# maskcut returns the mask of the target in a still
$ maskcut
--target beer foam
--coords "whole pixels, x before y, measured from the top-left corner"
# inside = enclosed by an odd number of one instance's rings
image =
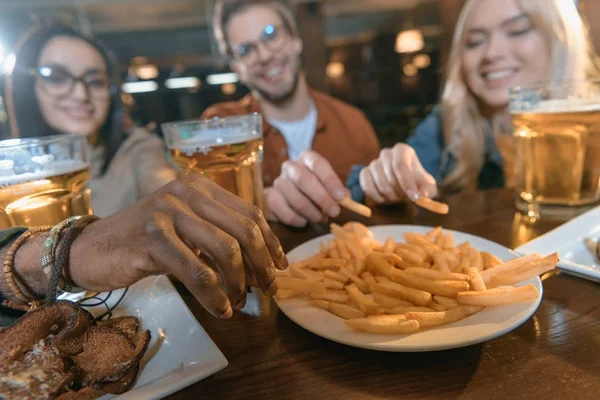
[[[49,162],[42,164],[36,163],[32,163],[33,166],[28,169],[23,168],[20,170],[14,166],[14,162],[10,160],[4,160],[0,162],[0,187],[8,186],[26,182],[44,179],[55,176],[72,173],[89,167],[86,163],[80,161],[68,160],[60,160]]]
[[[557,99],[555,100],[546,100],[537,102],[536,104],[529,109],[519,110],[511,110],[511,114],[517,114],[534,113],[538,114],[561,113],[579,113],[600,111],[600,103],[598,100],[590,99]]]

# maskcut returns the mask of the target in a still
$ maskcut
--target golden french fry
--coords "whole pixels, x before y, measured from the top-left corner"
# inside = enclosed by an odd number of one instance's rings
[[[340,239],[335,240],[338,251],[339,255],[340,253],[340,258],[345,260],[349,260],[351,257],[347,247],[345,241]]]
[[[326,290],[326,286],[322,283],[310,280],[305,280],[294,278],[289,278],[283,277],[276,280],[278,289],[289,290],[295,291],[301,293],[306,293],[319,292],[324,293]]]
[[[340,273],[348,277],[358,288],[361,292],[365,293],[369,293],[372,291],[371,290],[368,284],[358,276],[357,275],[350,272],[345,268],[343,268],[339,270]]]
[[[513,286],[495,288],[477,292],[473,291],[461,292],[457,294],[457,302],[464,305],[485,306],[491,306],[509,304],[534,300],[538,298],[540,294],[534,285],[529,285],[518,287],[511,287]]]
[[[371,247],[368,243],[363,242],[362,245],[362,250],[364,255],[367,256],[373,251]]]
[[[299,279],[310,280],[317,279],[321,280],[322,278],[319,273],[308,269],[309,268],[299,266],[299,264],[291,264],[289,269],[292,277]]]
[[[471,263],[470,267],[473,267],[480,271],[484,271],[484,269],[483,260],[480,252],[473,248],[472,247],[470,251],[471,255]]]
[[[437,312],[441,311],[445,311],[452,308],[456,308],[454,307],[450,307],[437,303],[433,303],[428,306],[432,309]]]
[[[447,231],[445,238],[445,241],[442,249],[449,250],[455,247],[455,239],[454,235],[451,231]]]
[[[360,276],[360,277],[369,287],[370,288],[377,283],[374,278],[372,274],[368,271],[364,271]]]
[[[437,265],[440,271],[450,273],[451,271],[447,258],[444,253],[445,252],[436,253],[433,257],[435,264],[433,265]]]
[[[307,265],[308,268],[313,269],[337,269],[343,267],[347,265],[347,260],[341,258],[337,259],[333,258],[322,259],[316,260]]]
[[[454,297],[458,292],[469,290],[469,283],[465,281],[447,280],[429,280],[412,275],[400,270],[395,270],[390,279],[396,283],[433,294],[437,294],[449,297]]]
[[[446,240],[445,235],[441,234],[443,235],[439,235],[434,242],[436,246],[437,246],[443,249],[445,246],[445,242]]]
[[[449,210],[449,206],[447,204],[440,202],[427,198],[420,196],[415,202],[415,204],[422,208],[426,209],[432,212],[439,214],[448,214]]]
[[[409,243],[398,243],[397,245],[396,243],[396,248],[401,248],[406,249],[419,254],[424,258],[426,259],[429,255],[424,248],[426,246],[422,246]],[[432,242],[430,245],[435,247],[435,246]],[[438,251],[441,249],[437,249]]]
[[[327,278],[334,280],[339,281],[344,284],[348,283],[349,279],[349,277],[341,273],[329,270],[328,270],[324,272],[324,277]]]
[[[408,312],[435,312],[435,310],[431,308],[427,307],[407,306],[398,306],[390,309],[386,309],[386,314],[404,314]]]
[[[431,259],[433,259],[433,255],[438,253],[442,251],[443,250],[433,243],[428,243],[430,244],[426,244],[418,246],[421,250],[427,254],[425,255]]]
[[[484,291],[486,290],[486,286],[480,274],[478,269],[474,267],[470,267],[465,270],[465,271],[468,276],[469,276],[470,280],[470,287],[472,291]]]
[[[352,242],[348,241],[346,244],[347,249],[350,254],[351,258],[353,258],[357,260],[363,258],[364,256],[362,248],[362,244],[361,246],[358,241],[352,240]]]
[[[494,255],[489,253],[490,252],[481,252],[482,260],[483,258],[484,269],[486,270],[498,265],[502,265],[502,261],[499,258]]]
[[[405,270],[406,273],[417,276],[421,278],[433,280],[450,280],[465,281],[469,281],[469,276],[465,274],[457,273],[452,273],[436,271],[427,269],[419,268],[410,268]]]
[[[373,289],[375,291],[390,296],[399,298],[410,302],[413,304],[420,306],[427,306],[432,300],[432,296],[430,293],[420,290],[404,286],[394,282],[378,282]]]
[[[516,270],[520,268],[528,263],[542,259],[541,256],[537,254],[531,254],[523,257],[516,258],[507,262],[488,269],[480,273],[486,285],[490,285],[492,276],[503,273]]]
[[[355,275],[359,275],[366,270],[366,265],[365,258],[361,257],[354,260],[353,265],[354,269],[354,273]]]
[[[392,265],[396,267],[400,268],[400,265],[404,263],[402,259],[396,254],[382,254],[384,255],[379,255],[381,257],[387,262]],[[376,257],[378,254],[375,254]]]
[[[516,270],[511,271],[500,274],[494,275],[491,280],[491,286],[513,285],[519,282],[538,276],[555,269],[558,262],[558,256],[556,253],[540,260],[529,263]]]
[[[348,231],[353,232],[356,238],[372,237],[373,236],[372,232],[368,229],[368,227],[363,224],[359,222],[349,222],[344,225],[344,229]]]
[[[301,268],[308,266],[309,264],[319,260],[325,259],[324,258],[328,255],[319,253],[306,259],[296,263],[292,263],[295,264]]]
[[[336,240],[330,240],[328,243],[328,254],[330,258],[339,259],[340,257],[339,251],[338,251],[336,242],[334,241]]]
[[[329,303],[329,311],[335,315],[341,318],[346,319],[351,319],[362,318],[366,315],[358,308],[351,306],[347,304],[333,303]]]
[[[408,232],[403,234],[403,237],[407,243],[418,245],[426,245],[434,243],[426,236],[421,234]]]
[[[417,332],[419,329],[419,323],[413,320],[409,321],[404,318],[398,318],[402,316],[394,316],[391,315],[387,316],[379,316],[355,319],[350,319],[343,322],[352,329],[370,333],[385,334],[405,334]]]
[[[383,309],[390,309],[395,307],[404,306],[411,307],[415,305],[405,300],[400,299],[396,297],[389,296],[380,292],[374,291],[373,296],[374,301]]]
[[[396,248],[395,253],[403,260],[407,262],[415,264],[419,264],[425,261],[425,257],[421,254],[417,252],[400,247]]]
[[[319,244],[320,254],[318,255],[321,255],[326,256],[328,252],[327,247],[323,242],[320,242]]]
[[[302,294],[295,291],[282,289],[279,289],[277,292],[276,297],[279,299],[286,299],[296,297]]]
[[[374,276],[374,280],[375,279],[377,283],[386,282],[393,282],[390,279],[384,276],[378,275]]]
[[[314,293],[314,292],[310,294],[311,299],[316,300],[324,300],[329,302],[342,303],[347,303],[350,299],[349,295],[345,291],[341,290],[328,290],[324,293]]]
[[[392,237],[388,237],[385,242],[383,248],[383,253],[387,254],[391,254],[394,252],[395,244],[395,243]]]
[[[421,328],[427,328],[455,322],[463,319],[481,310],[482,307],[470,306],[461,306],[446,311],[436,312],[411,312],[404,314],[407,319],[418,321]]]
[[[392,280],[392,275],[395,270],[394,266],[388,262],[382,257],[377,253],[374,252],[368,256],[367,261],[372,267],[376,273],[384,276]]]
[[[372,210],[368,207],[362,204],[356,202],[349,198],[345,198],[338,202],[343,207],[360,215],[365,217],[370,218],[372,214]]]
[[[309,304],[318,308],[321,308],[325,310],[329,311],[329,302],[324,300],[309,300]]]
[[[426,234],[427,237],[433,242],[435,242],[438,238],[440,236],[443,234],[443,230],[441,226],[437,226]]]
[[[328,278],[325,278],[323,282],[324,285],[326,289],[343,290],[344,286],[342,282]]]
[[[350,297],[350,298],[359,308],[364,314],[369,315],[374,315],[379,314],[379,305],[373,300],[368,297],[354,284],[350,284],[344,288]]]
[[[459,306],[458,302],[454,299],[447,297],[439,295],[434,295],[433,298],[435,302],[448,308],[455,308]]]

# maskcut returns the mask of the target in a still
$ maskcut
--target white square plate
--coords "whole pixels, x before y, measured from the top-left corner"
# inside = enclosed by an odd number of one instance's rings
[[[151,330],[152,340],[142,362],[141,372],[133,388],[129,391],[119,396],[118,400],[135,400],[160,399],[201,380],[223,369],[228,365],[228,361],[194,317],[168,278],[163,276],[147,278],[131,286],[123,299],[113,312],[114,317],[129,315],[138,317],[141,323],[140,330]],[[113,292],[108,301],[109,305],[114,305],[122,295],[123,290]],[[86,308],[96,316],[105,312],[106,308],[102,306]],[[114,396],[103,396],[103,400],[114,398]],[[103,293],[101,297],[105,298],[107,294]]]
[[[547,255],[558,251],[560,257],[559,268],[566,273],[597,282],[600,282],[600,266],[595,258],[585,245],[584,240],[590,238],[597,240],[600,236],[600,207],[597,207],[584,214],[562,225],[555,229],[516,249],[517,252],[525,254],[536,253],[543,255]]]

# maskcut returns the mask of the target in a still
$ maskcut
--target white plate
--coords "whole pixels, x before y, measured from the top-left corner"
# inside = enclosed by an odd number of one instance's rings
[[[322,337],[351,346],[382,351],[399,352],[417,352],[441,350],[462,347],[490,340],[513,330],[529,319],[538,307],[542,296],[537,300],[529,302],[502,306],[490,307],[461,321],[408,335],[381,335],[353,331],[345,326],[342,319],[331,314],[327,311],[310,306],[305,298],[275,299],[278,306],[290,319],[302,327]],[[516,257],[509,249],[487,240],[469,234],[453,231],[457,244],[468,241],[478,250],[490,252],[505,261]],[[370,227],[376,240],[382,243],[390,236],[397,241],[403,241],[402,236],[405,232],[426,233],[431,227],[400,225]],[[288,253],[288,258],[292,262],[301,260],[318,253],[319,242],[331,239],[333,235],[326,235],[307,242]],[[540,279],[536,277],[520,284],[534,284],[542,294],[542,285]]]
[[[140,330],[151,330],[152,340],[147,352],[142,361],[142,369],[134,387],[129,391],[119,396],[118,400],[135,400],[160,399],[203,379],[223,369],[228,365],[228,361],[197,321],[167,277],[148,277],[130,287],[123,300],[113,312],[113,316],[133,315],[139,318],[141,323]],[[123,290],[113,292],[107,303],[113,305],[121,296]],[[95,307],[87,309],[96,316],[104,312],[106,308]],[[115,396],[103,396],[103,400],[112,398]],[[100,295],[106,298],[106,293]],[[161,341],[161,331],[164,336]]]
[[[600,235],[600,207],[597,207],[584,214],[562,225],[555,229],[516,249],[516,251],[524,254],[537,253],[543,255],[547,255],[555,252],[559,252],[560,260],[558,267],[565,272],[589,280],[600,282],[600,266],[592,254],[586,247],[584,241],[585,238],[599,239]]]

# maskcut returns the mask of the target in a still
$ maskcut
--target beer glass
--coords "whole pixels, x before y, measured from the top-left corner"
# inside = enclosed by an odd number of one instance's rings
[[[600,81],[590,80],[586,81],[558,81],[529,86],[516,87],[511,91],[510,110],[514,127],[515,155],[515,183],[517,208],[531,217],[567,220],[600,203]]]
[[[203,174],[227,190],[263,209],[263,183],[261,170],[263,151],[262,118],[257,113],[249,115],[235,117],[167,123],[162,125],[164,135],[170,153],[171,161],[181,176],[194,172]]]
[[[92,214],[90,190],[86,187],[91,177],[88,161],[86,137],[66,134],[62,135],[34,138],[13,139],[0,141],[0,229],[18,226],[32,227],[46,224],[54,225],[71,216]]]

